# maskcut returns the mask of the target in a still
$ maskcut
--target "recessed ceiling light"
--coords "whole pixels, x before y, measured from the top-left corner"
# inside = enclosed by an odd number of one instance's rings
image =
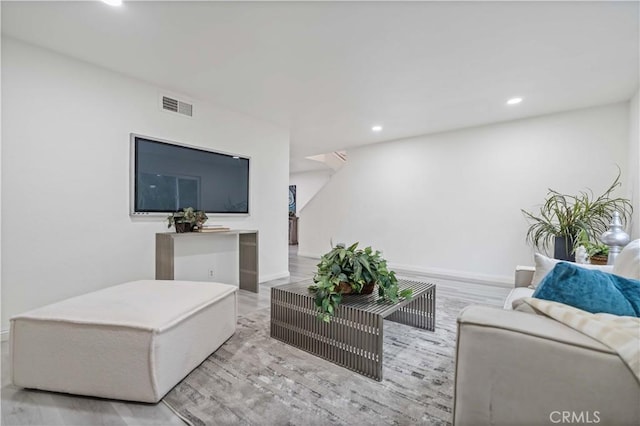
[[[373,131],[376,132],[380,132],[382,130],[382,126],[378,125],[371,127],[372,132]]]
[[[121,6],[122,4],[122,0],[101,0],[105,3],[111,6]]]
[[[231,158],[235,159],[239,159],[239,156],[234,156]]]
[[[523,98],[517,97],[509,99],[506,103],[509,105],[513,105],[521,103],[523,100]]]

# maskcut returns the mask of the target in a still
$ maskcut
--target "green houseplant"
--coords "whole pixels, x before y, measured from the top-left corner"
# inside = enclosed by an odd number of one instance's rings
[[[202,226],[208,218],[204,211],[196,210],[192,207],[188,207],[170,214],[167,219],[169,228],[173,225],[178,233],[187,232],[191,232],[193,228]]]
[[[601,243],[586,242],[582,244],[585,247],[587,255],[589,259],[591,264],[606,265],[608,260],[609,247]]]
[[[596,242],[591,241],[588,236],[584,232],[580,232],[578,244],[584,247],[587,256],[591,264],[606,265],[608,261],[609,250],[608,246],[598,241]]]
[[[374,286],[378,284],[378,294],[380,299],[396,303],[402,298],[411,297],[412,289],[400,290],[394,272],[388,270],[386,260],[382,258],[380,251],[373,251],[370,246],[363,249],[358,249],[358,241],[348,247],[342,244],[336,245],[332,250],[321,257],[314,280],[316,284],[309,287],[315,294],[315,303],[319,312],[319,316],[324,322],[329,322],[337,307],[341,303],[343,294],[369,294],[373,292]]]
[[[562,194],[552,189],[548,189],[548,196],[538,212],[534,214],[523,209],[523,214],[531,223],[525,238],[535,247],[546,251],[552,241],[555,242],[555,258],[574,261],[573,252],[578,239],[583,232],[589,241],[598,241],[599,236],[607,229],[614,211],[619,211],[623,223],[626,223],[633,210],[631,203],[628,199],[613,196],[615,189],[621,186],[620,171],[614,181],[601,195],[597,196],[589,189],[580,192],[576,195]],[[565,244],[563,248],[562,239]]]

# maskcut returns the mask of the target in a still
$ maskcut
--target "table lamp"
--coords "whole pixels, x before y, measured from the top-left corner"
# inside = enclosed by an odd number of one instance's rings
[[[629,243],[630,239],[629,235],[623,230],[619,213],[614,210],[609,230],[604,232],[600,237],[601,242],[609,247],[609,253],[607,263],[609,265],[613,265],[618,254],[620,253],[621,249]]]

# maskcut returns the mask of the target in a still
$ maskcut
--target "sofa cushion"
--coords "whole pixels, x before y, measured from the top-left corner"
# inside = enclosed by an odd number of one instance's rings
[[[556,259],[552,259],[538,253],[534,253],[535,266],[535,270],[530,287],[535,290],[537,287],[552,269],[561,261]],[[614,267],[611,265],[601,265],[579,264],[575,263],[574,265],[587,269],[599,270],[605,272],[613,272]]]
[[[527,297],[531,297],[534,291],[533,289],[526,287],[517,287],[511,290],[511,291],[505,300],[503,308],[509,310],[514,309],[513,303],[518,300]]]
[[[559,262],[543,280],[534,293],[532,297],[563,303],[593,313],[608,313],[616,315],[640,317],[640,281],[626,278],[596,270],[588,270],[566,262]]]
[[[615,262],[613,269],[613,273],[620,276],[637,280],[640,280],[640,238],[629,243],[617,256]]]

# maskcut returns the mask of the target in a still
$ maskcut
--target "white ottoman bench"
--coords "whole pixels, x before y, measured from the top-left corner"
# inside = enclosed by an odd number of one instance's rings
[[[235,333],[237,314],[237,287],[220,283],[176,281],[143,280],[118,285],[56,303],[11,318],[10,346],[12,383],[21,387],[108,398],[155,403],[229,338]]]

